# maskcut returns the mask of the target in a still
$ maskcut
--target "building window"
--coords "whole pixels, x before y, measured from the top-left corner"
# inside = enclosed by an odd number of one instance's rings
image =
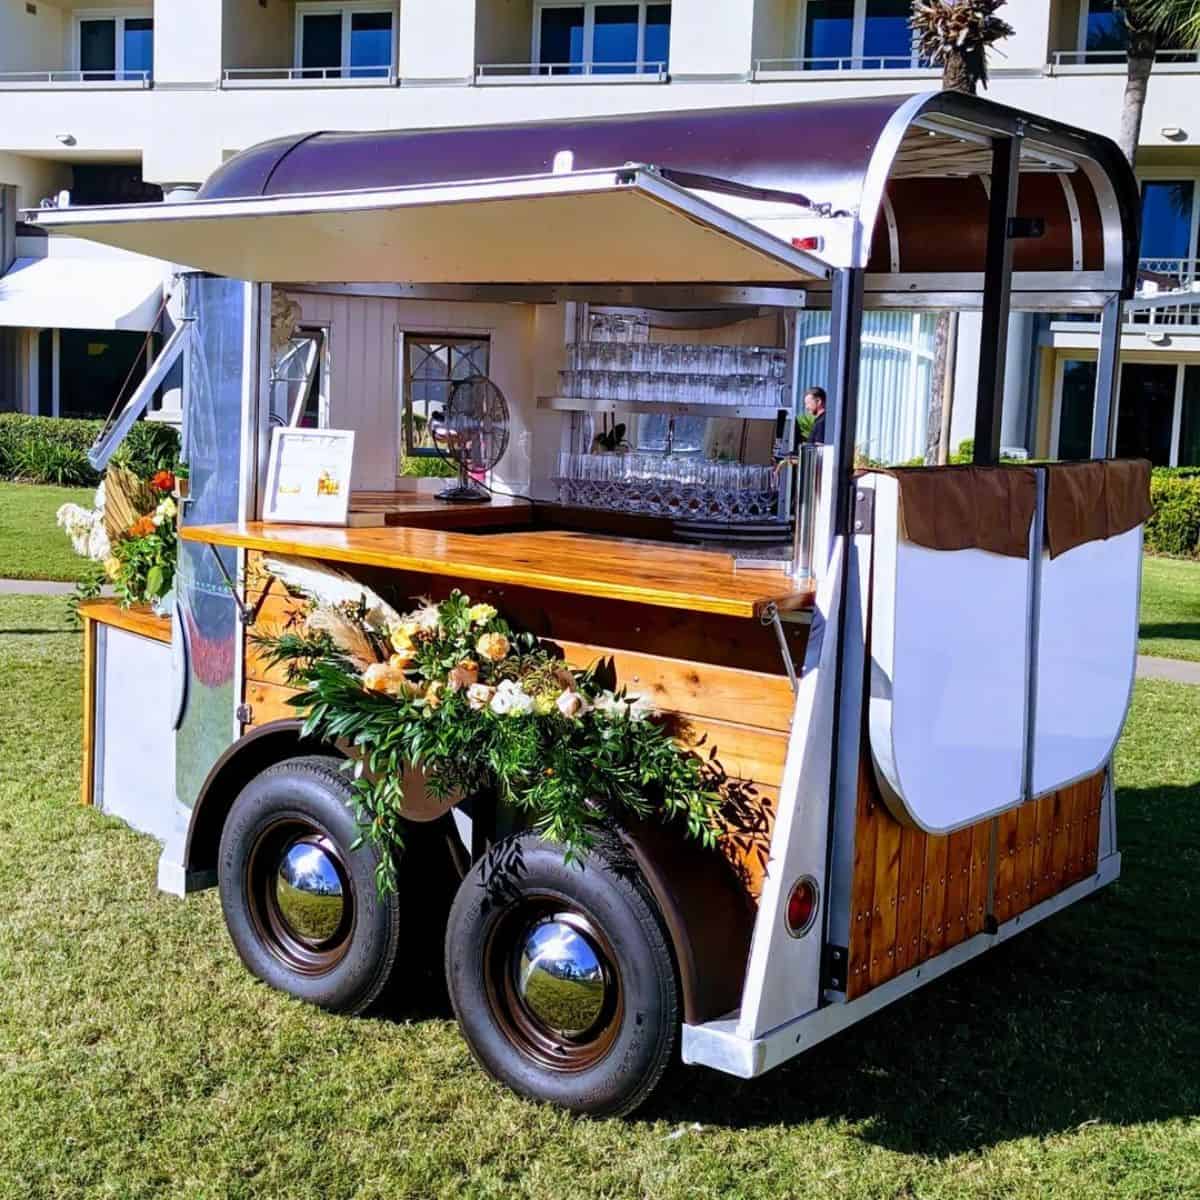
[[[439,453],[434,446],[429,427],[430,420],[443,411],[455,382],[475,376],[488,376],[491,342],[486,338],[450,336],[405,335],[401,336],[403,370],[402,418],[405,456],[435,456]]]
[[[1181,260],[1191,260],[1197,256],[1197,187],[1194,179],[1148,179],[1141,182],[1142,203],[1140,257],[1145,264],[1152,260],[1166,261],[1173,266]]]
[[[1079,49],[1085,52],[1084,62],[1088,53],[1096,55],[1098,61],[1112,60],[1115,55],[1123,54],[1127,44],[1127,30],[1118,7],[1113,0],[1090,0],[1081,6],[1080,17]]]
[[[386,79],[391,77],[394,67],[394,10],[373,4],[333,6],[321,5],[297,5],[296,48],[296,65],[302,78],[315,79]]]
[[[104,11],[77,17],[77,66],[84,80],[102,82],[149,79],[153,70],[153,19],[148,15],[134,15]]]
[[[615,3],[593,2],[581,4],[538,3],[535,11],[533,60],[549,74],[620,74],[661,73],[666,71],[669,57],[670,4],[641,1],[637,3]]]
[[[806,0],[801,28],[802,41],[798,53],[805,69],[815,70],[856,69],[908,69],[924,65],[916,52],[913,34],[908,24],[912,5],[904,0]]]
[[[1155,466],[1200,466],[1200,366],[1157,362],[1129,362],[1122,364],[1119,380],[1117,411],[1116,450],[1118,456],[1147,458]],[[1058,392],[1057,431],[1052,447],[1059,459],[1090,459],[1096,376],[1095,360],[1063,359]]]
[[[318,326],[300,326],[275,358],[271,371],[271,418],[273,422],[308,428],[323,428],[328,426],[326,331]]]

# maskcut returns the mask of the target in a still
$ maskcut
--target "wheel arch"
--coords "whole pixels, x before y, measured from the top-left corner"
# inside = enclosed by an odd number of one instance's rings
[[[321,740],[303,737],[303,720],[286,718],[256,727],[228,747],[215,762],[206,777],[191,813],[184,851],[184,868],[191,874],[215,883],[222,829],[234,802],[245,785],[257,774],[278,762],[304,755],[321,754],[342,757],[341,752],[334,746]]]
[[[680,831],[646,821],[622,825],[619,834],[657,903],[667,929],[679,974],[685,1022],[696,1025],[729,1014],[740,1004],[755,915],[754,907],[744,887],[720,854],[680,835]]]

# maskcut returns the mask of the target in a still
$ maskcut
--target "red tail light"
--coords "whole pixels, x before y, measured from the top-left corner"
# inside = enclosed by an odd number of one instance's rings
[[[819,252],[823,249],[824,242],[824,238],[820,236],[812,235],[801,237],[792,237],[791,242],[792,246],[796,249],[804,251]]]
[[[788,933],[793,937],[800,937],[807,933],[814,923],[818,907],[818,888],[815,880],[809,876],[804,876],[794,883],[788,897],[785,913],[785,920]]]

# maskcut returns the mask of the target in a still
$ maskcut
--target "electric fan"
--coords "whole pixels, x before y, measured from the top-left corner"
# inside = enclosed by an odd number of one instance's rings
[[[476,481],[477,477],[495,466],[507,447],[509,435],[509,411],[505,396],[487,376],[475,375],[454,382],[443,413],[434,415],[430,424],[433,443],[443,457],[458,467],[458,483],[438,493],[438,499],[450,502],[488,502],[491,494]]]

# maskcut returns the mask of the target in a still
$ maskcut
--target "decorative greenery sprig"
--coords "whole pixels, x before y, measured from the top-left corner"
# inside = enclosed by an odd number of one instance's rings
[[[305,714],[304,734],[353,747],[354,805],[365,836],[382,850],[378,882],[382,890],[393,888],[395,852],[403,846],[404,772],[409,767],[423,770],[427,789],[437,798],[489,795],[527,815],[534,829],[563,846],[568,861],[577,860],[592,842],[597,822],[620,813],[678,819],[688,834],[711,846],[716,841],[717,768],[677,744],[643,699],[596,688],[592,672],[571,670],[530,634],[515,633],[490,605],[475,605],[458,591],[438,605],[428,604],[381,629],[379,614],[390,610],[365,598],[356,605],[316,603],[302,627],[259,640],[272,660],[286,665],[290,677],[305,687],[291,702]]]

